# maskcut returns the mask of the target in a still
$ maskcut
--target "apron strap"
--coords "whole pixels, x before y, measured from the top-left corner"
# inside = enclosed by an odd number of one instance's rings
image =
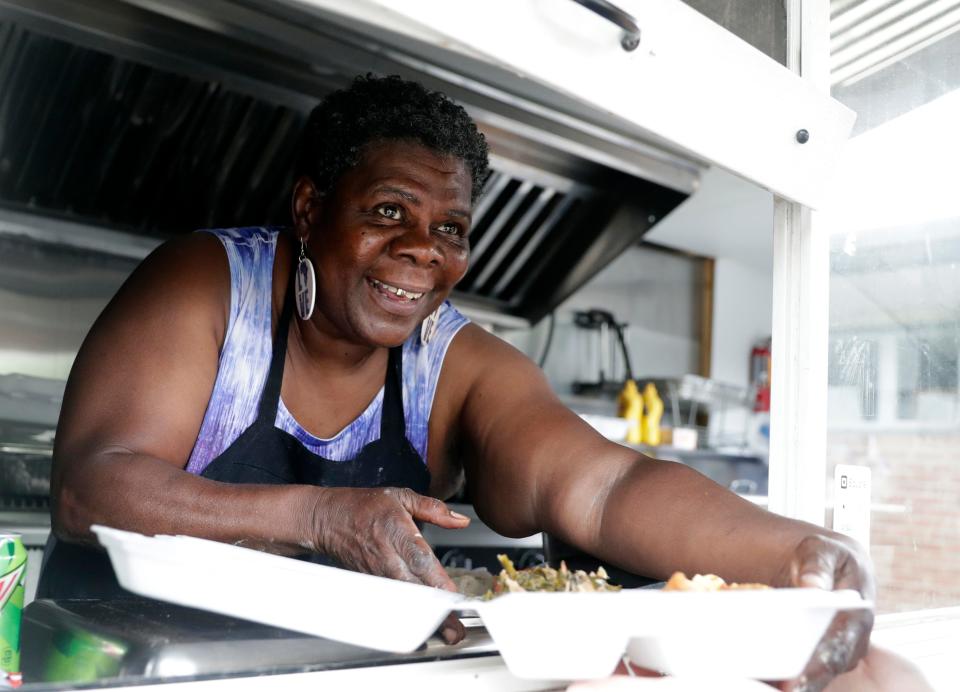
[[[387,372],[384,387],[384,394],[381,415],[381,440],[401,440],[405,438],[406,429],[403,402],[402,374],[403,344],[389,349]]]
[[[293,307],[292,291],[296,269],[291,272],[290,282],[287,289],[281,314],[273,342],[271,361],[267,377],[259,404],[257,418],[254,424],[265,425],[273,427],[276,419],[282,384],[290,323],[292,317]]]

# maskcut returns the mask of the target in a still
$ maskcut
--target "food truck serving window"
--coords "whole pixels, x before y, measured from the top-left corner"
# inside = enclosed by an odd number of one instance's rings
[[[956,194],[954,169],[960,153],[955,127],[960,115],[960,23],[912,15],[903,2],[873,13],[865,2],[831,2],[831,94],[859,113],[853,136],[844,150],[833,201],[822,218],[830,233],[830,331],[827,456],[828,488],[833,488],[834,467],[843,463],[870,469],[870,549],[878,575],[878,613],[960,605],[960,523],[957,516],[960,474],[955,452],[960,434],[960,384],[957,365],[960,352],[960,202]],[[827,500],[827,522],[844,509],[842,496]]]

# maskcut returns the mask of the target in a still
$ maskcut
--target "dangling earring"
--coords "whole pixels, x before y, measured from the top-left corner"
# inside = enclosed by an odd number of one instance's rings
[[[295,280],[295,292],[297,312],[301,320],[308,320],[314,312],[316,292],[316,280],[314,267],[312,261],[306,256],[304,239],[301,239],[301,245]]]
[[[425,318],[421,324],[421,328],[420,333],[421,343],[425,345],[429,343],[436,333],[441,311],[442,311],[443,305],[442,303],[438,308]]]

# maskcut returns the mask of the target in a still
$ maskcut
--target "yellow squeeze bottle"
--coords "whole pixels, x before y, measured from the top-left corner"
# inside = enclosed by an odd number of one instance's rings
[[[653,446],[658,446],[661,442],[661,430],[660,425],[664,409],[664,404],[658,394],[656,387],[652,382],[648,382],[644,388],[643,397],[646,414],[643,418],[641,427],[642,429],[642,439],[644,443]]]
[[[635,380],[629,379],[625,383],[618,399],[618,416],[624,418],[630,422],[626,437],[626,441],[631,444],[640,444],[643,436],[641,427],[642,423],[644,404]]]

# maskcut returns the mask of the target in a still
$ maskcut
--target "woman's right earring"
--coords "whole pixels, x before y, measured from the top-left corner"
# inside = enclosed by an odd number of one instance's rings
[[[305,241],[301,238],[301,245],[295,280],[295,294],[297,311],[299,316],[302,320],[308,320],[311,316],[315,307],[316,289],[316,279],[314,267],[312,261],[306,256]]]

